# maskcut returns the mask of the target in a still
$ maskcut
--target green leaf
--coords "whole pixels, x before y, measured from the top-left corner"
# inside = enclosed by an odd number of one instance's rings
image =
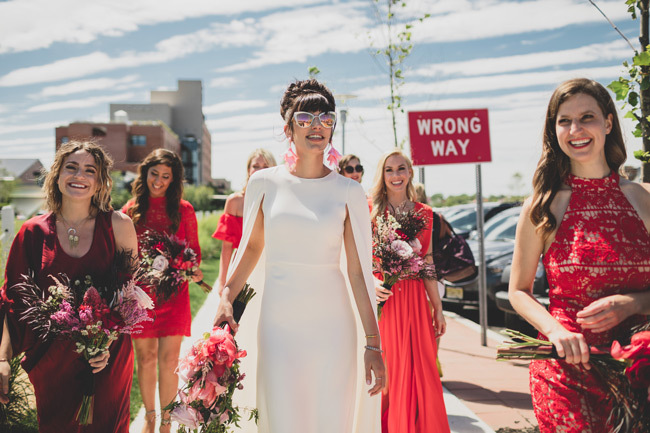
[[[636,117],[633,111],[631,110],[627,112],[626,112],[624,116],[622,117],[631,119],[636,120]]]
[[[634,152],[634,157],[639,160],[645,163],[650,162],[650,152],[642,150],[638,150]]]
[[[619,80],[611,82],[607,87],[616,95],[616,100],[624,100],[629,92],[629,88],[626,82],[623,82],[623,78],[619,78]]]
[[[633,135],[638,138],[640,138],[643,136],[643,132],[640,126],[640,124],[637,124],[637,126],[635,130],[633,131]]]
[[[630,92],[628,96],[628,102],[632,107],[636,107],[638,105],[639,101],[639,95],[638,93],[633,91],[634,92]]]
[[[633,64],[637,66],[649,66],[650,64],[650,54],[648,51],[644,51],[634,56],[633,60]]]

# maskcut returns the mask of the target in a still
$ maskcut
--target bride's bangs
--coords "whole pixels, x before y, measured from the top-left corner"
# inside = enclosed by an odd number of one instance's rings
[[[328,101],[324,96],[318,93],[309,93],[302,97],[299,101],[296,106],[294,112],[300,111],[315,112],[326,112],[335,111],[335,106]]]

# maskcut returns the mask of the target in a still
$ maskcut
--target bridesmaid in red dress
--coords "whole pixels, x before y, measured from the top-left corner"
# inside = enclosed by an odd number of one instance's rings
[[[533,179],[534,194],[525,204],[518,224],[509,291],[511,302],[517,312],[538,329],[541,335],[553,343],[561,359],[533,361],[530,366],[531,393],[541,432],[609,432],[614,428],[606,422],[612,406],[602,379],[589,368],[589,345],[610,345],[614,339],[625,338],[633,325],[643,323],[650,311],[650,185],[631,182],[618,176],[620,168],[627,158],[615,106],[607,90],[597,82],[586,79],[574,79],[561,84],[552,95],[547,112],[542,155]],[[548,311],[532,297],[531,289],[539,259],[542,254],[550,286],[550,305]]]
[[[49,212],[26,221],[14,239],[7,262],[5,280],[0,299],[4,300],[0,313],[3,323],[2,340],[0,344],[0,403],[8,402],[9,359],[24,352],[22,364],[34,386],[40,433],[79,432],[128,433],[130,420],[130,394],[133,366],[133,353],[130,336],[122,335],[110,345],[109,352],[90,359],[89,363],[95,376],[95,397],[93,423],[81,428],[75,419],[82,397],[81,371],[87,367],[86,361],[75,352],[75,344],[69,340],[53,340],[46,342],[36,336],[23,321],[18,320],[23,307],[13,286],[22,281],[22,275],[32,271],[39,287],[45,288],[53,284],[50,275],[66,274],[72,280],[83,278],[87,275],[99,277],[109,272],[116,251],[123,250],[136,252],[137,240],[133,224],[125,214],[113,212],[110,202],[111,180],[110,176],[111,160],[98,145],[90,142],[70,141],[60,147],[45,181],[44,188]]]
[[[382,398],[382,433],[441,433],[450,431],[443,396],[442,387],[436,364],[436,339],[445,333],[446,325],[436,280],[402,280],[392,287],[392,291],[377,287],[377,301],[386,301],[379,322],[380,336],[383,343],[387,382]],[[372,219],[387,212],[417,210],[425,213],[428,223],[426,228],[419,233],[418,238],[422,246],[421,255],[431,258],[432,250],[431,244],[433,215],[430,206],[415,202],[415,191],[412,183],[413,171],[410,159],[398,149],[384,155],[380,160],[372,193],[373,201]]]
[[[147,290],[155,303],[154,321],[145,323],[143,332],[134,336],[137,366],[137,375],[146,412],[145,423],[142,433],[150,433],[154,431],[156,418],[155,407],[156,372],[158,368],[159,394],[161,408],[167,406],[175,397],[178,386],[178,377],[175,372],[177,365],[183,336],[191,336],[191,318],[188,283],[185,283],[176,294],[166,301],[157,301],[153,288]],[[183,190],[183,166],[180,157],[175,153],[165,149],[157,149],[150,153],[138,168],[138,175],[132,187],[134,197],[121,209],[132,218],[139,236],[149,230],[173,234],[186,241],[195,252],[200,263],[201,253],[198,240],[197,219],[192,205],[181,198]],[[171,428],[169,413],[164,410],[161,416],[160,433],[169,433]],[[197,282],[203,278],[200,269],[193,278]]]
[[[225,205],[224,212],[220,218],[216,229],[212,236],[213,238],[222,240],[222,245],[219,274],[217,282],[220,294],[225,284],[230,263],[233,256],[234,252],[239,246],[242,234],[242,229],[245,191],[250,176],[257,171],[267,168],[276,166],[276,162],[272,154],[265,149],[259,148],[249,155],[247,162],[247,175],[246,182],[242,191],[231,194],[227,199]]]

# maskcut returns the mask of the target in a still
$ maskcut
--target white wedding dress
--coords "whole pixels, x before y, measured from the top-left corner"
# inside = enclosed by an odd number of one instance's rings
[[[259,411],[259,425],[242,421],[242,431],[265,433],[380,433],[380,396],[368,397],[363,370],[363,333],[347,279],[341,270],[344,223],[347,209],[371,305],[375,308],[373,280],[371,270],[371,232],[367,201],[363,190],[359,184],[333,172],[320,179],[305,179],[294,176],[282,165],[257,172],[250,178],[245,195],[244,224],[242,240],[231,270],[235,270],[245,250],[261,202],[264,216],[265,252],[249,281],[258,294],[244,312],[236,339],[241,349],[248,350],[248,356],[242,360],[241,371],[246,374],[244,390],[235,392],[235,404],[242,406],[256,406]],[[263,280],[259,280],[260,270],[265,274]]]

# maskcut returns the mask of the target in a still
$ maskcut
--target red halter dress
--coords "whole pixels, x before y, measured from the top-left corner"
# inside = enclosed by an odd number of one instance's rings
[[[631,317],[607,332],[595,333],[582,329],[576,320],[576,313],[597,299],[612,295],[648,290],[650,286],[650,236],[643,222],[619,187],[619,174],[613,173],[602,179],[585,179],[569,175],[565,182],[572,190],[569,204],[554,240],[543,259],[550,287],[550,300],[549,313],[571,331],[582,333],[589,345],[610,345],[613,340],[623,338],[633,325],[644,322],[644,316]],[[533,361],[530,366],[530,385],[534,408],[541,432],[573,432],[577,433],[610,431],[607,421],[611,408],[605,385],[597,374],[578,365],[568,364],[562,360]]]

